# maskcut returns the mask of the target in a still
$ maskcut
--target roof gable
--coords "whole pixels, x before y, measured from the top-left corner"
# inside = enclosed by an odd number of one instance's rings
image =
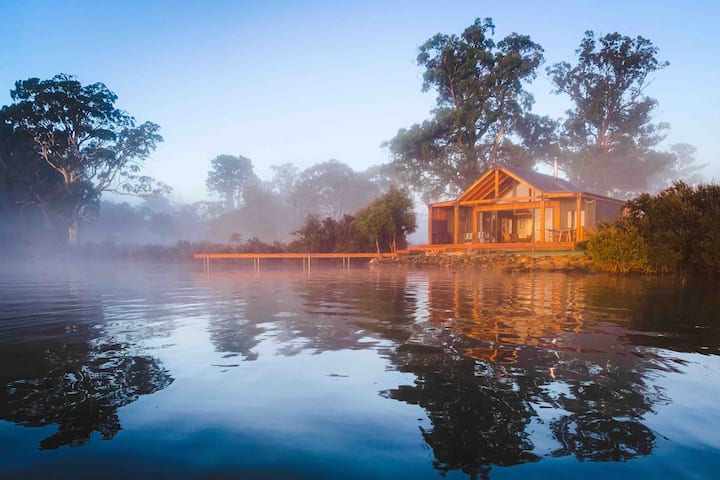
[[[503,165],[496,165],[458,197],[457,201],[461,202],[466,201],[500,198],[506,194],[517,184],[522,184],[539,193],[578,193],[582,190],[565,180],[531,170],[522,169]],[[497,192],[496,189],[496,179],[497,181]]]

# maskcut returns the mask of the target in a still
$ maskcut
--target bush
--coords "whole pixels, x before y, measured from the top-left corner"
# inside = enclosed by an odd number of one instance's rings
[[[649,260],[649,251],[647,243],[641,235],[637,227],[627,219],[622,219],[612,224],[601,226],[598,231],[587,239],[587,254],[594,262],[596,266],[602,270],[614,272],[641,272],[646,273],[651,271]]]
[[[720,186],[711,184],[693,187],[682,182],[676,182],[673,186],[664,190],[655,196],[644,194],[628,203],[629,220],[637,229],[649,247],[649,261],[654,270],[680,273],[717,273],[720,269],[720,249],[717,244],[720,239]]]

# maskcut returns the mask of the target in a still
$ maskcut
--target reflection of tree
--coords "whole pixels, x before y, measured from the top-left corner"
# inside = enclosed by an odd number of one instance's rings
[[[106,339],[85,343],[74,343],[52,348],[45,353],[43,361],[46,370],[33,377],[17,379],[7,383],[0,395],[0,418],[25,426],[42,426],[58,424],[58,432],[41,442],[41,449],[52,449],[67,445],[74,447],[81,446],[88,442],[92,433],[97,430],[105,440],[113,438],[121,428],[117,412],[119,408],[135,401],[141,395],[149,394],[167,387],[173,380],[166,370],[152,357],[131,354],[131,346]]]
[[[232,301],[215,301],[210,312],[209,328],[211,340],[218,350],[239,353],[250,359],[258,358],[251,350],[258,344],[262,335],[272,335],[273,341],[280,345],[275,352],[290,356],[306,352],[317,353],[331,351],[365,349],[378,342],[372,339],[404,341],[410,332],[408,325],[412,320],[409,309],[412,302],[407,299],[403,276],[385,276],[359,272],[362,278],[339,276],[321,271],[308,280],[304,275],[295,278],[287,272],[263,272],[262,292],[258,291],[258,285],[248,290],[244,282],[235,285],[235,289],[223,293],[234,297]],[[234,287],[217,279],[216,288],[230,289]],[[240,277],[236,273],[234,281]]]
[[[428,354],[428,347],[419,347],[420,352],[413,352],[413,348],[407,347],[400,350],[393,360],[402,371],[413,372],[417,377],[413,386],[403,386],[383,393],[390,398],[421,406],[427,412],[432,428],[421,428],[424,439],[433,450],[435,457],[434,466],[443,473],[457,469],[462,470],[472,478],[485,477],[491,465],[502,465],[507,466],[540,460],[534,452],[526,428],[535,414],[528,402],[529,390],[519,390],[511,371],[502,366],[486,365],[481,370],[476,363],[466,358],[457,358],[442,350]]]
[[[456,276],[431,275],[428,284],[428,320],[419,346],[399,345],[390,358],[398,369],[416,375],[415,384],[402,386],[384,393],[387,397],[418,405],[425,409],[432,426],[422,430],[424,438],[435,454],[435,466],[443,472],[459,468],[472,478],[488,476],[491,465],[509,465],[538,460],[529,427],[535,421],[540,422],[536,409],[540,405],[550,433],[559,445],[550,454],[594,461],[623,461],[652,453],[656,435],[644,423],[643,418],[657,403],[667,401],[647,380],[648,371],[672,369],[671,362],[634,345],[635,338],[621,325],[628,323],[622,315],[634,310],[616,301],[611,310],[587,302],[587,279],[561,275],[531,276],[485,276],[482,283]]]
[[[151,312],[147,306],[143,312],[133,308],[135,302],[121,306],[126,299],[138,299],[137,283],[108,283],[108,276],[88,283],[66,279],[48,285],[47,289],[19,296],[11,307],[10,314],[23,318],[24,322],[17,322],[0,337],[0,418],[23,426],[34,427],[57,425],[57,432],[41,441],[40,449],[54,449],[63,446],[79,447],[87,443],[95,431],[105,439],[112,439],[121,430],[118,409],[135,401],[142,395],[150,394],[169,386],[174,380],[158,360],[141,352],[138,343],[151,337],[167,336],[171,323],[161,320],[166,314],[159,310]],[[115,294],[114,301],[105,301],[94,289]],[[153,291],[145,290],[144,296],[153,295]],[[41,303],[35,298],[48,298]]]
[[[371,348],[384,355],[397,370],[415,375],[414,382],[382,392],[386,397],[422,407],[431,423],[420,431],[434,454],[436,468],[443,473],[458,469],[472,477],[485,478],[493,465],[511,465],[541,460],[543,455],[570,456],[589,461],[624,461],[653,452],[656,434],[645,425],[644,418],[657,404],[666,401],[649,380],[652,371],[673,369],[672,361],[645,347],[654,345],[652,336],[643,344],[638,318],[646,318],[652,293],[643,282],[623,289],[624,295],[608,289],[605,277],[546,274],[518,276],[483,273],[478,276],[440,273],[414,274],[379,272],[328,275],[320,272],[300,279],[269,280],[271,291],[233,291],[235,304],[216,307],[220,315],[211,320],[211,339],[222,351],[252,351],[259,337],[272,338],[280,355]],[[534,442],[542,431],[555,443],[540,453]]]
[[[662,400],[662,396],[657,392],[651,392],[646,388],[641,376],[634,372],[622,370],[612,371],[604,371],[602,375],[592,374],[591,369],[582,369],[587,366],[573,363],[572,367],[575,372],[582,372],[581,377],[571,383],[571,395],[562,397],[558,402],[561,407],[569,413],[551,422],[551,428],[555,437],[562,446],[553,452],[554,456],[574,455],[581,460],[606,461],[625,461],[636,457],[650,454],[654,448],[655,434],[642,423],[642,415],[650,411],[652,402]]]
[[[244,305],[233,302],[215,306],[212,310],[208,328],[211,341],[218,351],[238,354],[245,360],[250,361],[257,360],[259,354],[253,350],[259,343],[259,337],[265,330],[258,325],[258,321],[268,321],[264,316],[254,321],[248,316]]]

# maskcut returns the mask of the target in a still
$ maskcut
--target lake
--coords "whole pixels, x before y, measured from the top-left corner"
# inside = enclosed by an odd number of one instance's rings
[[[200,264],[184,266],[124,264],[55,265],[5,264],[0,272],[0,479],[231,478],[268,479],[599,478],[640,476],[655,479],[716,478],[720,469],[720,304],[717,284],[696,281],[680,287],[671,280],[559,273],[513,274],[478,271],[398,271],[365,269],[264,270],[256,274],[242,263],[216,268],[206,276]]]

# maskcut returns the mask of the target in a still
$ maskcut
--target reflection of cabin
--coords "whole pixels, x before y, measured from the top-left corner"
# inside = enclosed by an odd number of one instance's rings
[[[529,170],[499,165],[490,170],[455,200],[429,204],[428,231],[428,243],[435,245],[443,244],[522,243],[555,242],[568,243],[583,240],[586,232],[596,227],[598,223],[617,219],[621,214],[622,201],[583,191],[566,180]]]

